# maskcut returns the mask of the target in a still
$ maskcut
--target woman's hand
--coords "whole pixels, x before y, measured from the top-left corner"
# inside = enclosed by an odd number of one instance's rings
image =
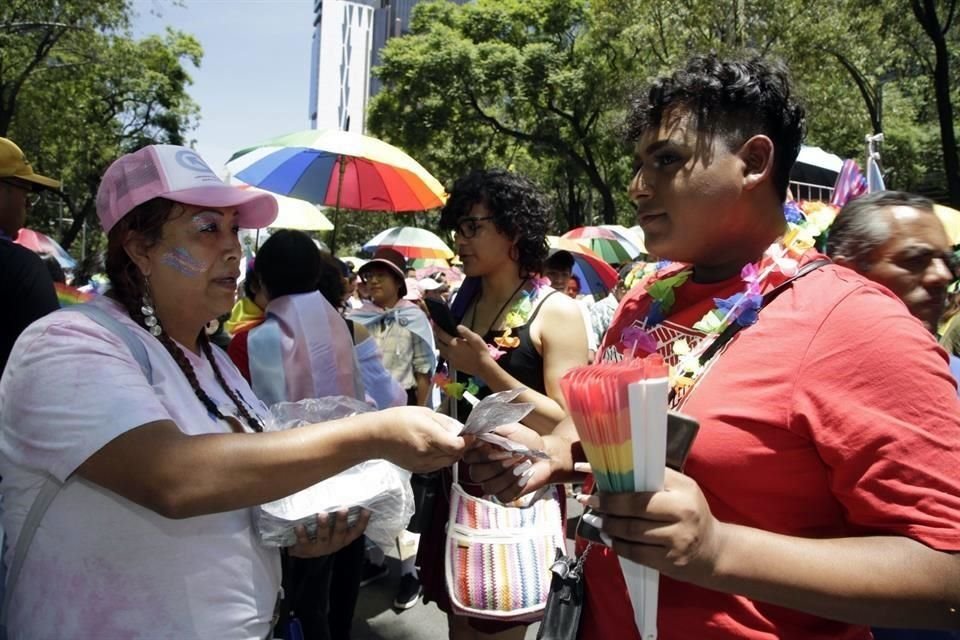
[[[381,457],[401,467],[414,472],[424,473],[450,466],[462,457],[468,446],[468,441],[458,435],[463,425],[449,417],[438,414],[424,407],[399,407],[382,411],[377,414],[378,424],[375,434],[382,450]]]
[[[655,569],[666,575],[681,580],[697,583],[713,575],[722,551],[724,525],[713,516],[700,488],[692,478],[667,468],[663,490],[655,492],[620,493],[600,493],[582,501],[603,515],[604,522],[603,531],[613,539],[613,547],[618,555]]]
[[[464,460],[467,463],[470,481],[481,484],[485,494],[494,495],[503,502],[509,502],[524,494],[532,492],[548,484],[553,471],[552,460],[531,459],[513,454],[495,446],[477,440],[465,455]],[[543,437],[535,431],[517,423],[498,427],[495,433],[534,450],[542,450],[546,449]]]
[[[455,370],[471,376],[478,376],[482,378],[485,368],[496,362],[490,355],[488,346],[483,340],[481,336],[462,325],[458,325],[459,337],[451,336],[438,328],[434,329],[438,349],[441,357]]]
[[[295,528],[297,543],[287,549],[291,556],[309,558],[330,555],[350,544],[364,532],[369,521],[370,512],[366,510],[361,510],[358,519],[351,527],[348,523],[348,510],[340,510],[331,517],[325,513],[316,515],[316,536],[310,537],[305,526],[299,526]]]

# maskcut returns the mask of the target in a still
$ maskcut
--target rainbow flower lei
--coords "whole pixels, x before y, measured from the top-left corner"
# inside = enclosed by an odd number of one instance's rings
[[[520,296],[509,309],[506,313],[504,321],[504,329],[500,336],[494,337],[493,344],[486,343],[488,352],[493,360],[497,361],[511,349],[518,347],[520,343],[519,337],[513,335],[512,330],[526,324],[535,307],[535,302],[542,291],[551,287],[549,279],[541,277],[534,277],[520,292]],[[485,384],[482,380],[474,376],[465,384],[451,379],[445,370],[434,375],[433,381],[447,396],[460,399],[469,394],[468,398],[475,396]]]
[[[780,273],[789,278],[798,272],[798,260],[806,251],[815,246],[816,240],[832,223],[838,210],[831,205],[820,203],[796,203],[791,201],[784,204],[784,213],[788,227],[786,233],[766,250],[759,262],[745,264],[740,275],[745,285],[743,290],[726,298],[714,298],[715,306],[693,325],[694,329],[713,336],[719,335],[733,322],[745,327],[756,323],[763,298],[761,291],[763,284],[772,273]],[[647,353],[655,352],[660,344],[650,331],[665,319],[675,302],[675,290],[684,284],[692,274],[692,268],[686,268],[678,273],[646,285],[646,291],[651,300],[642,328],[635,326],[628,327],[622,332],[620,341],[630,358],[638,348]],[[672,344],[673,355],[677,357],[677,365],[670,367],[670,384],[672,388],[692,386],[704,369],[699,360],[701,354],[712,341],[703,341],[695,351],[685,339],[679,339]],[[666,264],[658,263],[658,271]]]

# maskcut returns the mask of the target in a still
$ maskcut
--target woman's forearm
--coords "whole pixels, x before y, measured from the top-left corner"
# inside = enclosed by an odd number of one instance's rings
[[[147,424],[121,435],[92,456],[78,470],[78,475],[168,517],[181,518],[248,507],[284,497],[338,473],[364,460],[384,456],[373,413],[301,428],[258,434],[220,434],[186,435],[173,423],[168,421]]]

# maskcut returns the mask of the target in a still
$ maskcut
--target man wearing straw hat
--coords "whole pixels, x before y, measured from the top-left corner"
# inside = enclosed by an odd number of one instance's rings
[[[603,529],[613,548],[595,544],[584,562],[585,600],[579,638],[639,640],[617,555],[660,571],[657,628],[660,640],[770,638],[869,640],[869,625],[960,629],[960,405],[944,352],[891,293],[850,270],[821,262],[800,231],[788,225],[783,206],[790,170],[802,141],[805,118],[782,65],[755,58],[728,61],[712,55],[694,57],[685,68],[659,79],[633,103],[630,121],[636,172],[629,189],[649,251],[670,261],[624,297],[600,348],[605,358],[656,352],[674,366],[674,407],[699,420],[700,430],[683,473],[667,469],[663,492],[594,495],[582,500],[603,515]],[[543,439],[516,425],[500,432],[551,455],[551,462],[538,462],[523,491],[568,479],[580,458],[575,427],[569,418]],[[471,476],[504,501],[520,493],[515,477],[479,450],[469,455]],[[707,350],[729,326],[741,330],[712,358]]]
[[[26,216],[35,193],[44,189],[60,189],[59,181],[35,173],[22,151],[11,139],[0,137],[0,298],[6,311],[0,314],[0,376],[2,374],[11,350],[18,336],[33,321],[59,308],[53,281],[43,261],[33,252],[13,242],[25,224]]]

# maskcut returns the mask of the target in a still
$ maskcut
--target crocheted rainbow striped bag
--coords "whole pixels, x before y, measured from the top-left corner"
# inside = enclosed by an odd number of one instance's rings
[[[565,550],[558,489],[551,486],[542,498],[530,497],[520,503],[525,506],[506,506],[469,495],[455,482],[452,487],[445,553],[445,573],[447,589],[455,615],[510,621],[536,621],[542,616],[551,584],[551,567],[557,556],[557,550]]]

